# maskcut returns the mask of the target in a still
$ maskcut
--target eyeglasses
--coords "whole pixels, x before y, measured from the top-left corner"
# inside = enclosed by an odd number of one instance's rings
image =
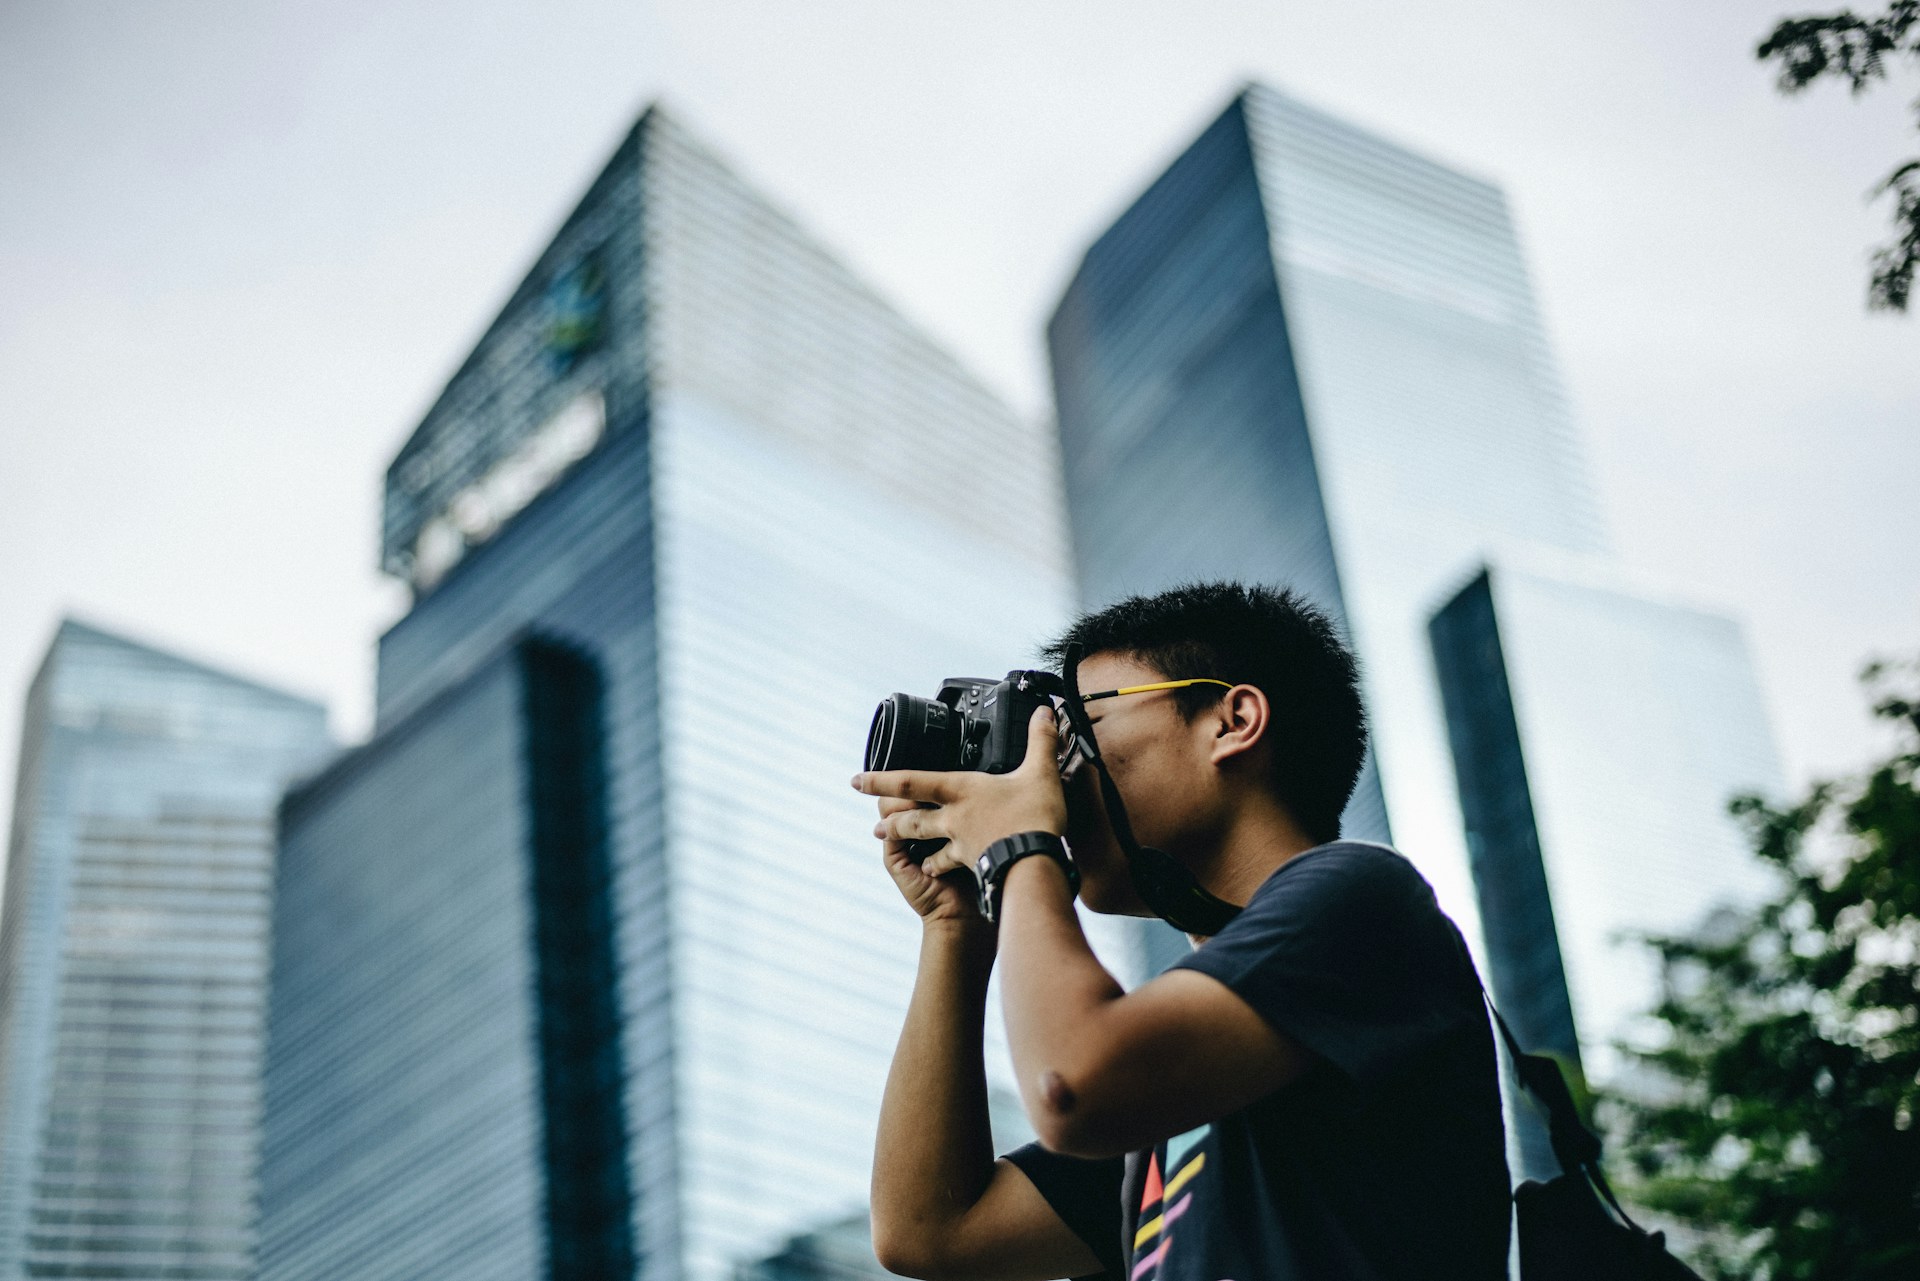
[[[1134,834],[1120,792],[1100,754],[1084,704],[1086,700],[1210,683],[1232,689],[1228,682],[1206,678],[1193,678],[1126,687],[1083,697],[1078,690],[1077,670],[1087,650],[1078,642],[1066,644],[1061,655],[1062,710],[1066,713],[1070,735],[1061,765],[1063,777],[1077,769],[1080,760],[1090,763],[1096,772],[1099,794],[1114,838],[1126,858],[1133,883],[1146,907],[1186,933],[1214,936],[1237,915],[1241,909],[1212,895],[1181,862],[1163,851],[1141,844]]]
[[[1093,759],[1098,753],[1090,747],[1092,722],[1084,719],[1084,706],[1076,719],[1069,699],[1056,696],[1055,701],[1068,723],[1068,730],[1055,760],[1063,776],[1071,778],[1081,765]],[[1235,688],[1230,682],[1209,678],[1192,678],[1151,683],[1080,695],[1078,702],[1083,703],[1137,693],[1184,688],[1199,685],[1214,685],[1229,689]]]
[[[1146,684],[1080,695],[1082,703],[1142,692],[1182,688],[1198,685],[1215,685],[1229,689],[1235,688],[1230,682],[1209,678],[1193,678]]]

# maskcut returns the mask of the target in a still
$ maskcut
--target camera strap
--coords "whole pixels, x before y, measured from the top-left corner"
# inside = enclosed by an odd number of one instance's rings
[[[1127,859],[1135,890],[1154,913],[1187,934],[1214,936],[1240,913],[1240,908],[1209,893],[1185,866],[1164,851],[1141,845],[1133,833],[1121,795],[1102,757],[1078,687],[1077,669],[1085,651],[1081,645],[1068,645],[1062,656],[1063,699],[1071,731],[1079,741],[1082,753],[1095,770],[1104,807],[1113,835]]]

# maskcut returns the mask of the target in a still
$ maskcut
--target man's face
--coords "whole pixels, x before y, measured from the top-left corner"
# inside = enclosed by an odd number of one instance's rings
[[[1212,828],[1210,817],[1218,808],[1217,781],[1211,761],[1212,718],[1202,715],[1190,722],[1181,716],[1173,691],[1161,690],[1098,700],[1086,706],[1101,752],[1119,790],[1138,841],[1179,856]],[[1116,914],[1149,915],[1133,888],[1125,857],[1111,837],[1093,768],[1083,765],[1069,782],[1071,826],[1068,838],[1082,876],[1081,900],[1092,910]],[[1185,673],[1163,673],[1129,656],[1099,652],[1080,662],[1077,683],[1084,694],[1184,677]]]

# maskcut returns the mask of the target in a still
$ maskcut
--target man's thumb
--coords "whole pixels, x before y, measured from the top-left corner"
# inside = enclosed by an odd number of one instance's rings
[[[1052,763],[1057,747],[1057,728],[1055,714],[1051,707],[1043,706],[1037,709],[1030,720],[1027,758],[1029,762],[1037,758]]]

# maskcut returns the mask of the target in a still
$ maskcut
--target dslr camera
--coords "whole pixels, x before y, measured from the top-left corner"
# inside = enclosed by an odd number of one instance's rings
[[[975,771],[1000,775],[1018,768],[1024,758],[1032,714],[1062,692],[1062,678],[1050,672],[1014,669],[1002,680],[958,677],[945,680],[932,700],[896,692],[880,703],[872,720],[865,756],[865,770]]]
[[[1017,769],[1024,759],[1032,713],[1060,697],[1065,720],[1061,753],[1055,764],[1066,778],[1082,763],[1090,764],[1098,777],[1100,799],[1115,840],[1125,855],[1134,886],[1149,909],[1184,932],[1213,936],[1237,915],[1239,907],[1216,898],[1175,858],[1135,839],[1122,799],[1100,755],[1074,679],[1083,650],[1071,644],[1063,656],[1063,675],[1018,668],[999,681],[976,678],[949,678],[932,700],[896,692],[879,704],[871,724],[865,756],[865,770],[975,771],[1000,775]],[[946,844],[944,838],[909,842],[908,853],[917,863]]]

